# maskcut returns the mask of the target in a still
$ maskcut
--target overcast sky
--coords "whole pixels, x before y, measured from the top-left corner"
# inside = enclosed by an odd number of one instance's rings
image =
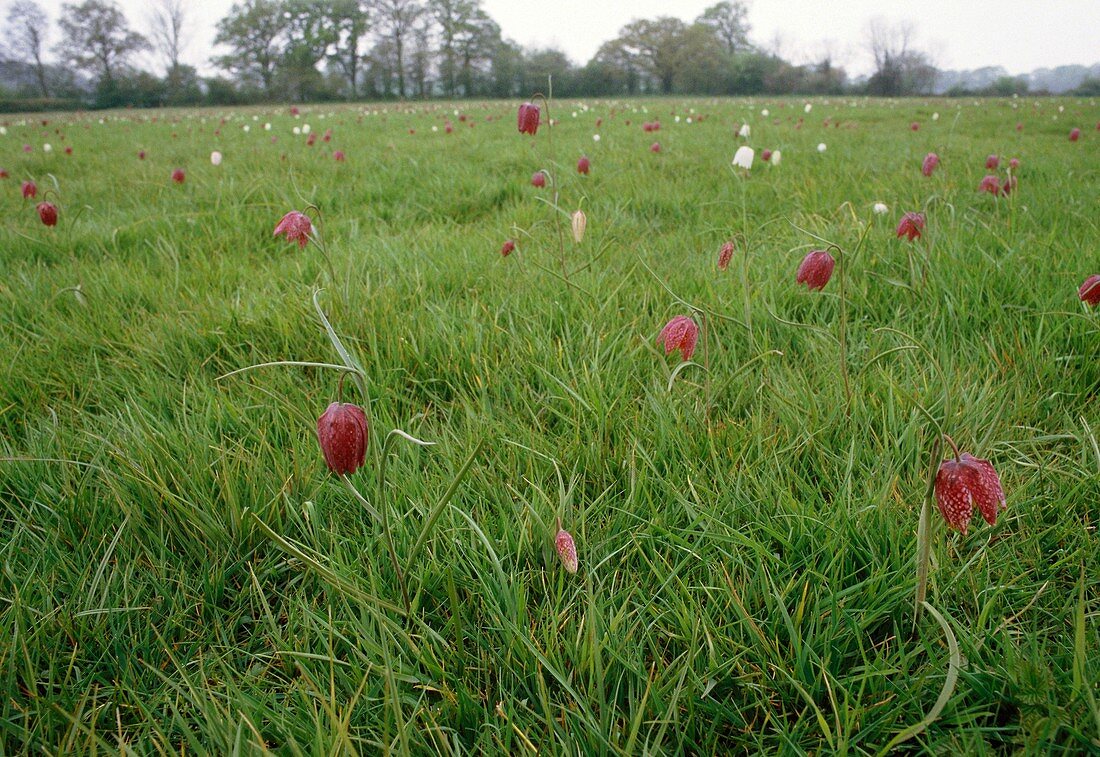
[[[1012,74],[1064,64],[1090,64],[1100,62],[1100,0],[922,0],[918,3],[911,0],[749,0],[751,40],[797,63],[815,60],[827,45],[850,74],[869,73],[870,63],[863,48],[867,22],[878,15],[889,21],[911,20],[917,31],[917,47],[930,53],[938,68],[963,69],[1002,65]],[[483,8],[501,25],[504,36],[528,46],[554,46],[564,50],[578,64],[588,61],[602,42],[615,36],[620,28],[633,19],[675,15],[689,22],[718,0],[483,0]],[[209,63],[216,21],[227,14],[233,0],[191,0],[188,5],[192,29],[186,58],[204,73],[214,73]],[[118,0],[134,27],[143,32],[148,29],[148,10],[157,0]],[[63,0],[38,0],[55,20]]]

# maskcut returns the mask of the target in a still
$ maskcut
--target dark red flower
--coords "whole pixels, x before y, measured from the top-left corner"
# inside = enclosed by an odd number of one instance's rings
[[[0,168],[0,178],[4,178],[5,179],[9,177],[9,174],[7,170],[3,168]]]
[[[185,174],[183,170],[178,168],[172,172],[171,177],[174,182],[178,184],[184,183],[185,179]]]
[[[1006,508],[1006,499],[999,477],[990,462],[964,453],[959,457],[942,461],[934,483],[934,495],[940,512],[950,528],[966,533],[973,511],[973,505],[977,505],[984,519],[991,525],[995,525],[998,512]]]
[[[353,473],[364,463],[369,434],[367,420],[364,412],[358,405],[335,402],[329,405],[317,421],[317,434],[322,453],[326,463],[331,471],[340,475]]]
[[[654,142],[650,147],[650,151],[656,153],[660,152],[661,148],[659,142]]]
[[[986,175],[981,181],[979,185],[979,191],[987,192],[991,194],[996,195],[1000,193],[1001,189],[1000,181],[998,177],[994,175]]]
[[[519,132],[535,135],[539,125],[540,115],[540,111],[538,106],[530,102],[525,102],[519,106],[517,121]]]
[[[312,229],[311,219],[300,211],[291,211],[284,215],[275,227],[273,237],[284,233],[288,241],[296,241],[302,249],[307,246]]]
[[[546,184],[546,173],[540,170],[534,173],[531,178],[531,185],[537,188],[543,188]]]
[[[501,248],[500,253],[503,257],[509,256],[515,249],[515,242],[510,239],[504,242]]]
[[[139,150],[138,156],[140,160],[144,160],[146,156],[146,154],[144,150]]]
[[[798,268],[796,276],[796,283],[806,284],[810,290],[821,290],[826,286],[832,275],[836,261],[826,250],[813,250],[806,255]]]
[[[344,152],[341,150],[337,150],[333,152],[333,157],[335,161],[340,162],[344,162],[346,157]]]
[[[42,223],[47,226],[51,227],[56,225],[58,220],[58,209],[53,203],[43,201],[39,203],[36,208]]]
[[[930,177],[940,161],[938,154],[931,152],[924,157],[922,164],[922,174],[926,177]]]
[[[575,542],[571,534],[567,531],[559,527],[555,540],[555,546],[556,550],[565,570],[571,574],[577,573],[579,565]]]
[[[913,121],[910,125],[910,129],[913,131],[918,131],[920,127],[919,122],[918,122]]]
[[[583,156],[578,159],[577,166],[577,171],[581,174],[588,175],[590,171],[590,161],[587,156]]]
[[[698,327],[692,319],[683,315],[676,315],[662,328],[656,343],[665,347],[666,355],[678,349],[684,361],[690,360],[695,349],[698,337]]]
[[[733,241],[726,241],[720,249],[717,266],[719,270],[726,271],[731,261],[732,256],[735,249]]]
[[[987,170],[995,170],[999,165],[999,157],[995,154],[991,154],[986,158],[985,166]]]
[[[1009,173],[1006,177],[1004,182],[1001,187],[1001,195],[1007,196],[1016,189],[1017,183],[1017,177]]]
[[[1100,274],[1094,274],[1085,279],[1078,291],[1079,299],[1089,305],[1094,307],[1100,304]]]
[[[307,146],[313,146],[316,141],[316,134],[311,132],[308,136],[306,142]]]
[[[34,181],[23,181],[21,185],[21,191],[24,199],[33,198],[37,196],[37,187]]]
[[[1069,138],[1070,142],[1076,142],[1080,137],[1080,133],[1081,133],[1079,128],[1074,128],[1070,131]]]
[[[898,224],[896,232],[898,238],[906,236],[909,241],[921,237],[925,224],[925,217],[923,213],[915,212],[906,212],[902,217]]]
[[[766,162],[770,160],[773,154],[772,150],[768,149],[763,149],[761,152],[761,159]]]
[[[1010,169],[1015,170],[1019,168],[1020,162],[1018,158],[1012,158],[1009,162]]]

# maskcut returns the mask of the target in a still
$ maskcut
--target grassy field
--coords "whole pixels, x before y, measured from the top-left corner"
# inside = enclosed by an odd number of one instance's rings
[[[1100,748],[1100,315],[1078,301],[1077,286],[1100,269],[1100,107],[1092,100],[832,100],[670,100],[550,104],[558,126],[518,135],[514,103],[280,108],[9,117],[0,140],[0,210],[0,752],[279,753],[877,753],[891,747],[918,753],[1083,753]],[[927,611],[914,618],[916,527],[938,445],[939,428],[999,471],[1009,505],[993,528],[976,518],[965,537],[934,518]],[[324,465],[314,427],[344,374],[329,368],[265,362],[342,363],[313,298],[364,377],[344,382],[343,399],[370,407],[368,464],[350,478],[390,531]],[[850,404],[839,371],[840,269],[821,293],[796,285],[795,271],[817,236],[843,249]],[[676,314],[693,315],[706,332],[689,366],[655,344],[663,324]],[[324,245],[297,246],[271,231],[294,208],[312,215]],[[1018,186],[1007,198],[978,192],[981,178],[1016,157]],[[31,178],[61,210],[57,227],[44,227],[18,184]],[[576,539],[581,571],[567,574],[553,550],[557,518]],[[925,235],[911,243],[894,235],[902,212],[926,212]],[[423,448],[396,438],[380,485],[383,440],[394,427],[436,445]],[[582,244],[573,242],[567,214],[582,207],[589,224]],[[751,173],[729,165],[740,143],[758,149]],[[726,240],[737,241],[729,270],[715,266]],[[919,168],[929,150],[943,161],[930,179]],[[545,190],[529,185],[538,168],[552,176]],[[762,162],[761,149],[781,149],[781,164]],[[579,155],[591,157],[591,175],[575,172]]]

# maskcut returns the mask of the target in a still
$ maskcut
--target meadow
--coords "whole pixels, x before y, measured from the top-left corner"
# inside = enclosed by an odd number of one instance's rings
[[[517,132],[516,102],[342,105],[6,117],[0,146],[0,426],[0,753],[489,753],[1084,753],[1100,749],[1100,313],[1080,301],[1077,288],[1100,269],[1100,105],[1089,99],[897,100],[776,99],[552,101],[535,136]],[[1008,503],[992,527],[976,515],[963,535],[932,511],[926,606],[915,606],[918,520],[944,449],[941,432],[997,469]],[[371,436],[364,466],[344,482],[324,464],[316,419],[338,397],[368,410]],[[690,362],[658,345],[658,332],[675,315],[692,316],[703,332]],[[796,283],[798,264],[811,249],[829,249],[842,263],[821,292]],[[293,209],[311,216],[314,238],[303,247],[272,230]],[[568,573],[554,552],[558,521],[575,539],[580,570]],[[910,210],[927,217],[920,239],[898,238],[896,224]],[[985,174],[1018,180],[1008,196],[978,191]],[[757,149],[751,170],[730,165],[739,145]],[[569,215],[582,208],[588,221],[582,242],[574,241]],[[34,204],[55,203],[59,222],[44,226]],[[842,308],[848,392],[839,369]],[[920,169],[928,151],[941,159],[929,178]],[[728,269],[717,266],[725,242],[735,243]]]

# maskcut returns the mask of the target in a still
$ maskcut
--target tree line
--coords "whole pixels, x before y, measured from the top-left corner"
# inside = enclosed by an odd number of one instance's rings
[[[105,107],[335,100],[517,97],[544,89],[551,74],[556,95],[573,97],[668,94],[742,95],[838,93],[857,90],[883,96],[928,93],[936,72],[926,55],[913,47],[911,26],[882,24],[870,27],[868,45],[877,66],[873,77],[854,86],[827,51],[811,64],[795,64],[752,43],[746,5],[742,0],[719,1],[690,23],[671,17],[631,20],[584,65],[575,65],[560,49],[528,49],[506,38],[478,0],[240,0],[217,22],[215,42],[221,52],[209,61],[222,73],[204,77],[182,59],[194,21],[186,0],[154,0],[142,33],[111,0],[63,3],[57,24],[60,41],[48,47],[49,20],[35,0],[16,0],[8,6],[0,71],[0,99],[37,98],[43,105],[55,102]],[[164,72],[157,75],[136,65],[140,55],[156,57]]]

